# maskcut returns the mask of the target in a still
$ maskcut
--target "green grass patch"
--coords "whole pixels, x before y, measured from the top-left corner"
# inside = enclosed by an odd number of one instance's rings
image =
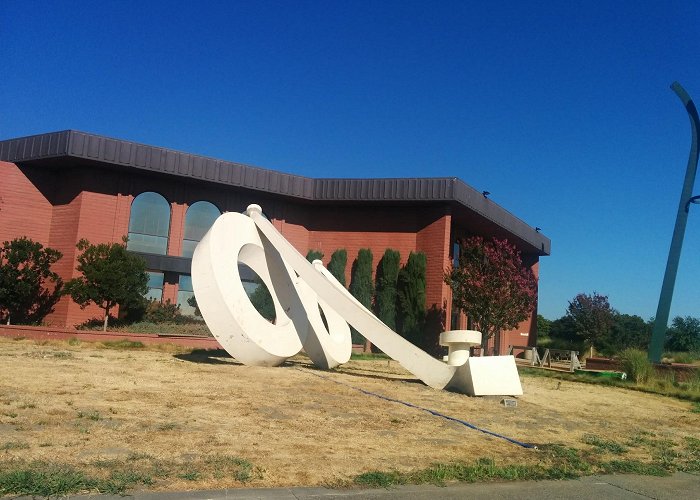
[[[470,464],[461,462],[434,464],[427,468],[412,472],[386,471],[371,471],[358,475],[354,479],[355,484],[369,487],[386,488],[406,484],[428,484],[443,485],[448,482],[470,482],[523,480],[572,479],[587,475],[606,473],[624,473],[657,476],[665,476],[675,471],[700,472],[700,439],[687,436],[683,450],[679,449],[673,442],[665,440],[655,440],[652,433],[641,432],[636,435],[636,443],[647,447],[649,451],[649,461],[644,461],[618,458],[611,460],[603,460],[601,452],[605,451],[615,454],[623,454],[628,450],[620,444],[591,435],[584,436],[583,441],[597,449],[587,451],[556,444],[541,445],[536,452],[539,456],[539,463],[527,465],[514,464],[501,465],[489,458],[481,458]]]
[[[214,477],[218,479],[229,475],[239,482],[245,483],[253,479],[262,478],[263,473],[262,469],[256,467],[248,460],[233,456],[225,455],[215,455],[204,458],[205,464],[214,471]]]
[[[88,491],[96,491],[100,493],[120,494],[128,489],[138,485],[151,485],[152,481],[149,476],[132,471],[112,471],[107,477],[100,477],[90,476],[75,468],[65,465],[55,465],[42,462],[35,462],[21,465],[5,464],[0,470],[0,494],[7,495],[26,495],[47,497],[65,495]]]
[[[226,455],[214,455],[186,461],[161,460],[147,454],[135,453],[125,459],[111,458],[100,458],[78,466],[38,461],[31,462],[11,459],[0,462],[0,495],[25,495],[46,497],[61,496],[89,491],[105,494],[123,494],[132,488],[154,486],[158,481],[162,484],[170,479],[184,479],[193,483],[215,479],[228,478],[243,484],[256,479],[262,479],[264,471],[247,460],[239,457]]]
[[[212,335],[205,322],[201,319],[181,316],[178,322],[158,322],[142,321],[128,324],[123,321],[110,319],[108,331],[121,333],[165,335],[202,336],[211,337]],[[102,331],[103,319],[92,320],[78,326],[78,330],[98,331]]]
[[[395,471],[386,472],[380,471],[370,471],[356,476],[353,481],[359,485],[376,488],[387,488],[406,483],[406,475]]]
[[[179,478],[191,481],[198,481],[201,477],[200,473],[196,471],[188,471],[178,475]]]
[[[694,378],[687,382],[676,382],[672,376],[655,376],[646,383],[636,383],[630,380],[623,380],[615,378],[595,377],[585,374],[575,374],[528,367],[518,367],[519,375],[547,378],[615,387],[647,393],[660,395],[688,401],[700,402],[700,373]]]
[[[3,451],[16,450],[25,449],[29,449],[29,444],[22,442],[13,441],[9,441],[0,445],[0,450]]]
[[[383,353],[352,353],[350,359],[353,360],[382,360],[391,359],[390,357]]]
[[[110,341],[106,341],[102,342],[102,345],[107,348],[114,349],[139,349],[145,347],[143,343],[139,341],[134,341],[126,339],[120,339],[122,340]]]
[[[77,413],[77,417],[80,419],[84,418],[88,420],[97,421],[103,420],[102,419],[102,417],[98,411],[94,410],[90,411],[85,411],[87,412],[79,411]]]
[[[605,452],[609,452],[615,454],[622,454],[628,452],[627,448],[620,444],[610,440],[605,440],[595,435],[587,434],[583,437],[582,441],[587,444],[594,446],[599,453]]]
[[[661,465],[653,463],[645,463],[634,460],[613,460],[608,462],[604,462],[600,464],[600,471],[607,474],[620,473],[654,476],[668,476],[670,472]]]
[[[686,364],[692,364],[700,360],[700,351],[692,351],[690,352],[665,352],[662,357],[664,362],[668,362]]]

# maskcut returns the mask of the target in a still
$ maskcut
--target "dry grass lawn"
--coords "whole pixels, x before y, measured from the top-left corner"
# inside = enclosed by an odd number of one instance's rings
[[[680,445],[688,437],[699,438],[700,414],[691,412],[691,403],[617,388],[535,377],[523,377],[524,396],[519,398],[517,408],[506,408],[495,398],[475,398],[433,390],[419,383],[392,360],[353,361],[333,372],[316,371],[302,356],[278,368],[245,367],[230,358],[180,352],[174,347],[143,349],[109,349],[97,344],[0,339],[0,464],[39,461],[67,464],[94,472],[128,464],[153,476],[155,489],[184,489],[246,486],[275,486],[340,484],[363,472],[375,470],[413,471],[435,463],[471,462],[478,458],[492,458],[499,464],[534,464],[541,460],[541,451],[524,448],[406,406],[372,397],[342,384],[347,384],[445,413],[497,433],[532,444],[557,443],[582,450],[591,449],[590,436],[619,443],[638,441],[646,436]],[[625,457],[649,460],[649,449],[631,447]]]

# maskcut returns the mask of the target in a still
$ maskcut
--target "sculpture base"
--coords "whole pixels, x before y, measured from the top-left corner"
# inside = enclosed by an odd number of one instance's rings
[[[454,377],[448,386],[448,389],[474,396],[486,396],[490,395],[503,396],[516,396],[524,394],[523,392],[514,356],[487,356],[485,357],[469,357],[464,365],[458,367]]]

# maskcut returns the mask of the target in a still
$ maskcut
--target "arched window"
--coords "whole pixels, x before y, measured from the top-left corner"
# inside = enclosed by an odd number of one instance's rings
[[[217,207],[211,203],[206,201],[198,201],[191,205],[186,212],[184,235],[182,247],[182,257],[192,257],[195,248],[198,243],[203,237],[221,213]]]
[[[163,255],[167,254],[168,239],[170,220],[170,206],[164,197],[154,192],[144,192],[137,196],[132,203],[130,217],[127,250]]]

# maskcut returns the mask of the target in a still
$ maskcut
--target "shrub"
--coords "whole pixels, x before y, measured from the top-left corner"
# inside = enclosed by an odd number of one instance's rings
[[[364,306],[371,311],[372,308],[372,301],[374,293],[374,286],[372,278],[372,267],[373,255],[370,249],[363,248],[359,250],[357,258],[353,263],[351,273],[351,281],[349,289],[350,293]],[[362,338],[353,327],[351,330],[353,339],[353,343],[361,342]]]
[[[143,297],[148,291],[148,284],[149,276],[146,272],[146,262],[140,257],[127,251],[126,246],[126,238],[122,244],[114,243],[106,243],[94,245],[85,239],[81,239],[76,246],[80,253],[77,258],[76,270],[81,271],[81,276],[70,280],[66,285],[66,290],[82,309],[93,303],[104,310],[104,318],[103,331],[107,329],[110,310],[116,306],[128,307],[134,304],[139,304],[143,302]]]
[[[309,262],[313,262],[315,260],[322,260],[323,256],[322,252],[318,250],[309,250],[306,256],[306,258]]]
[[[172,303],[169,299],[164,302],[160,302],[152,299],[147,305],[143,320],[147,322],[158,323],[173,322],[177,322],[181,316],[179,305]]]
[[[375,309],[378,318],[392,330],[396,330],[397,302],[397,281],[399,273],[400,263],[400,252],[387,248],[377,268],[376,279],[376,286]]]
[[[329,263],[327,267],[328,271],[344,286],[346,286],[346,281],[345,272],[347,264],[347,251],[344,249],[339,249],[334,251],[332,255]]]
[[[416,345],[421,345],[423,341],[423,334],[426,318],[425,308],[426,304],[426,278],[427,262],[426,255],[422,252],[411,252],[406,263],[399,272],[397,283],[397,303],[398,307],[397,318],[399,333],[405,338]]]
[[[691,364],[700,358],[700,352],[668,352],[664,354],[662,358],[671,359],[673,363]]]
[[[50,269],[62,256],[61,252],[41,245],[25,237],[10,241],[4,241],[0,247],[0,320],[7,323],[24,324],[38,324],[53,310],[63,293],[63,283],[58,274]]]
[[[638,349],[629,348],[624,350],[620,355],[620,358],[623,370],[627,375],[629,379],[637,383],[645,383],[649,381],[655,373],[652,365],[648,358],[647,353]]]

